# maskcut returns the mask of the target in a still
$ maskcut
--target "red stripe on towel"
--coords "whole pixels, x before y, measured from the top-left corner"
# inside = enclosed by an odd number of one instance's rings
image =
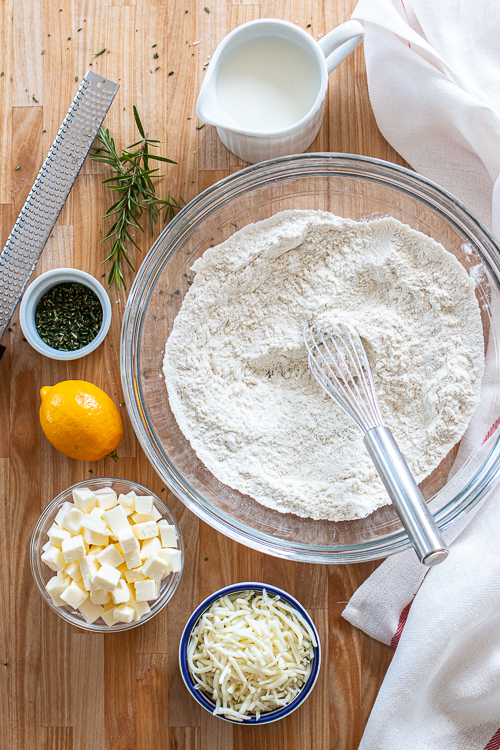
[[[499,750],[500,748],[500,727],[495,733],[488,743],[484,750]]]
[[[413,600],[411,600],[404,608],[401,613],[396,631],[390,643],[390,646],[395,649],[396,649],[403,631],[405,625],[407,620],[408,616]],[[488,750],[493,750],[489,748],[488,748]]]
[[[488,432],[482,443],[484,445],[487,441],[494,433],[500,424],[500,417],[497,418],[497,419],[491,427]]]
[[[409,21],[408,16],[404,2],[404,0],[401,0],[401,3],[405,14],[407,18],[408,24],[409,26]],[[409,48],[411,49],[411,45],[408,41],[407,43]]]

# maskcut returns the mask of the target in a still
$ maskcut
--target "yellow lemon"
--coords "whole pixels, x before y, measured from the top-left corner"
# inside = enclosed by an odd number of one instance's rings
[[[41,388],[40,422],[44,433],[53,446],[67,456],[85,461],[96,461],[113,452],[119,444],[123,434],[123,424],[116,405],[104,391],[90,382],[79,380],[67,380],[55,385]]]

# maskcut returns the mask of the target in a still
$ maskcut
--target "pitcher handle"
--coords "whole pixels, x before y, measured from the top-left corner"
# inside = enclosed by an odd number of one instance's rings
[[[364,27],[357,21],[351,20],[342,24],[330,32],[317,42],[325,55],[326,59],[328,73],[332,72],[351,52],[353,52],[363,39],[365,34]]]

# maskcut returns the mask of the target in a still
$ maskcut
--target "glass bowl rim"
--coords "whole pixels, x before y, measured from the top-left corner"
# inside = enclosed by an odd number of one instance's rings
[[[177,589],[183,574],[185,554],[185,548],[181,529],[175,515],[162,499],[152,491],[138,482],[117,477],[96,477],[75,483],[60,492],[53,500],[49,502],[40,515],[33,529],[30,540],[30,567],[35,584],[45,603],[65,621],[80,629],[98,633],[106,633],[121,632],[132,629],[146,623],[160,613],[171,600]],[[54,511],[59,503],[75,489],[93,483],[124,483],[143,491],[159,502],[161,507],[167,510],[169,516],[173,519],[181,552],[181,569],[174,574],[171,593],[161,604],[157,610],[149,612],[138,620],[130,623],[118,623],[112,626],[102,625],[79,620],[75,621],[73,614],[55,604],[47,592],[39,574],[37,564],[39,556],[37,550],[37,541],[44,524]]]
[[[182,632],[179,647],[179,665],[182,678],[186,687],[194,699],[206,710],[213,715],[214,704],[204,695],[195,689],[187,663],[187,648],[192,631],[200,617],[216,600],[227,594],[236,593],[240,591],[260,591],[265,590],[282,598],[302,615],[315,635],[317,646],[313,646],[314,656],[312,663],[311,673],[299,693],[290,704],[276,710],[262,714],[258,720],[254,717],[241,721],[220,714],[214,715],[218,718],[239,725],[245,725],[256,726],[277,721],[285,717],[294,711],[308,698],[314,687],[318,678],[321,665],[322,654],[320,637],[314,622],[304,606],[293,596],[284,590],[276,586],[259,582],[241,582],[226,586],[211,594],[198,605],[189,618]]]
[[[203,191],[185,206],[156,239],[138,271],[129,294],[122,324],[120,355],[121,374],[125,400],[134,430],[142,447],[155,470],[176,496],[194,513],[213,528],[240,543],[271,555],[290,560],[328,564],[351,563],[380,559],[410,548],[411,543],[404,529],[388,533],[385,537],[360,543],[331,546],[292,542],[257,531],[211,506],[188,484],[162,451],[155,437],[153,427],[140,399],[141,384],[137,344],[144,324],[144,313],[157,277],[174,253],[183,235],[199,222],[217,197],[227,202],[235,195],[253,187],[292,176],[290,169],[296,168],[292,175],[311,174],[316,163],[317,174],[328,174],[328,167],[332,173],[384,182],[394,189],[408,193],[442,215],[448,222],[477,237],[486,247],[487,255],[473,242],[482,261],[500,290],[500,246],[484,224],[458,199],[435,182],[405,167],[372,157],[331,152],[319,152],[281,157],[251,165],[218,181]],[[492,443],[490,452],[481,467],[451,501],[433,515],[442,532],[462,515],[471,510],[490,490],[500,476],[500,433]]]

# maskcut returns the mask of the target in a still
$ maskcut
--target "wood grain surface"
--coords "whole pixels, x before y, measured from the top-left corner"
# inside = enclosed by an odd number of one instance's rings
[[[340,619],[346,601],[377,565],[317,566],[281,561],[236,544],[200,522],[169,492],[167,501],[181,524],[187,550],[183,580],[171,604],[150,622],[126,634],[88,634],[65,623],[44,604],[33,583],[28,559],[31,530],[44,506],[66,486],[89,477],[112,475],[136,480],[159,493],[164,487],[141,451],[126,414],[119,374],[119,333],[127,293],[111,290],[113,323],[105,343],[88,357],[65,364],[41,357],[23,338],[17,311],[2,342],[8,349],[0,364],[0,651],[0,747],[4,750],[159,750],[308,750],[355,750],[393,652]],[[87,68],[120,82],[120,90],[105,122],[123,147],[136,139],[131,105],[136,104],[150,136],[161,140],[161,153],[179,162],[167,168],[158,192],[190,199],[211,184],[245,165],[223,148],[213,127],[198,128],[195,105],[205,66],[219,41],[235,26],[257,17],[276,17],[293,21],[317,38],[349,18],[356,0],[235,0],[209,0],[209,10],[191,0],[2,0],[0,25],[0,240],[4,243]],[[219,586],[251,578],[283,586],[308,608],[320,632],[325,657],[317,687],[305,705],[286,720],[261,728],[231,726],[199,709],[182,684],[176,658],[181,630],[195,606]],[[38,416],[40,387],[71,378],[90,380],[106,390],[119,406],[126,426],[117,466],[108,458],[92,465],[68,459],[51,447],[40,430]],[[87,160],[34,273],[62,266],[80,267],[101,279],[105,222],[100,219],[111,197],[101,181],[107,176],[104,166]],[[379,133],[370,106],[361,47],[331,75],[325,121],[311,151],[353,152],[403,163]],[[141,240],[144,253],[152,242],[146,233]],[[138,267],[143,255],[131,252]],[[128,287],[134,274],[127,272]]]

